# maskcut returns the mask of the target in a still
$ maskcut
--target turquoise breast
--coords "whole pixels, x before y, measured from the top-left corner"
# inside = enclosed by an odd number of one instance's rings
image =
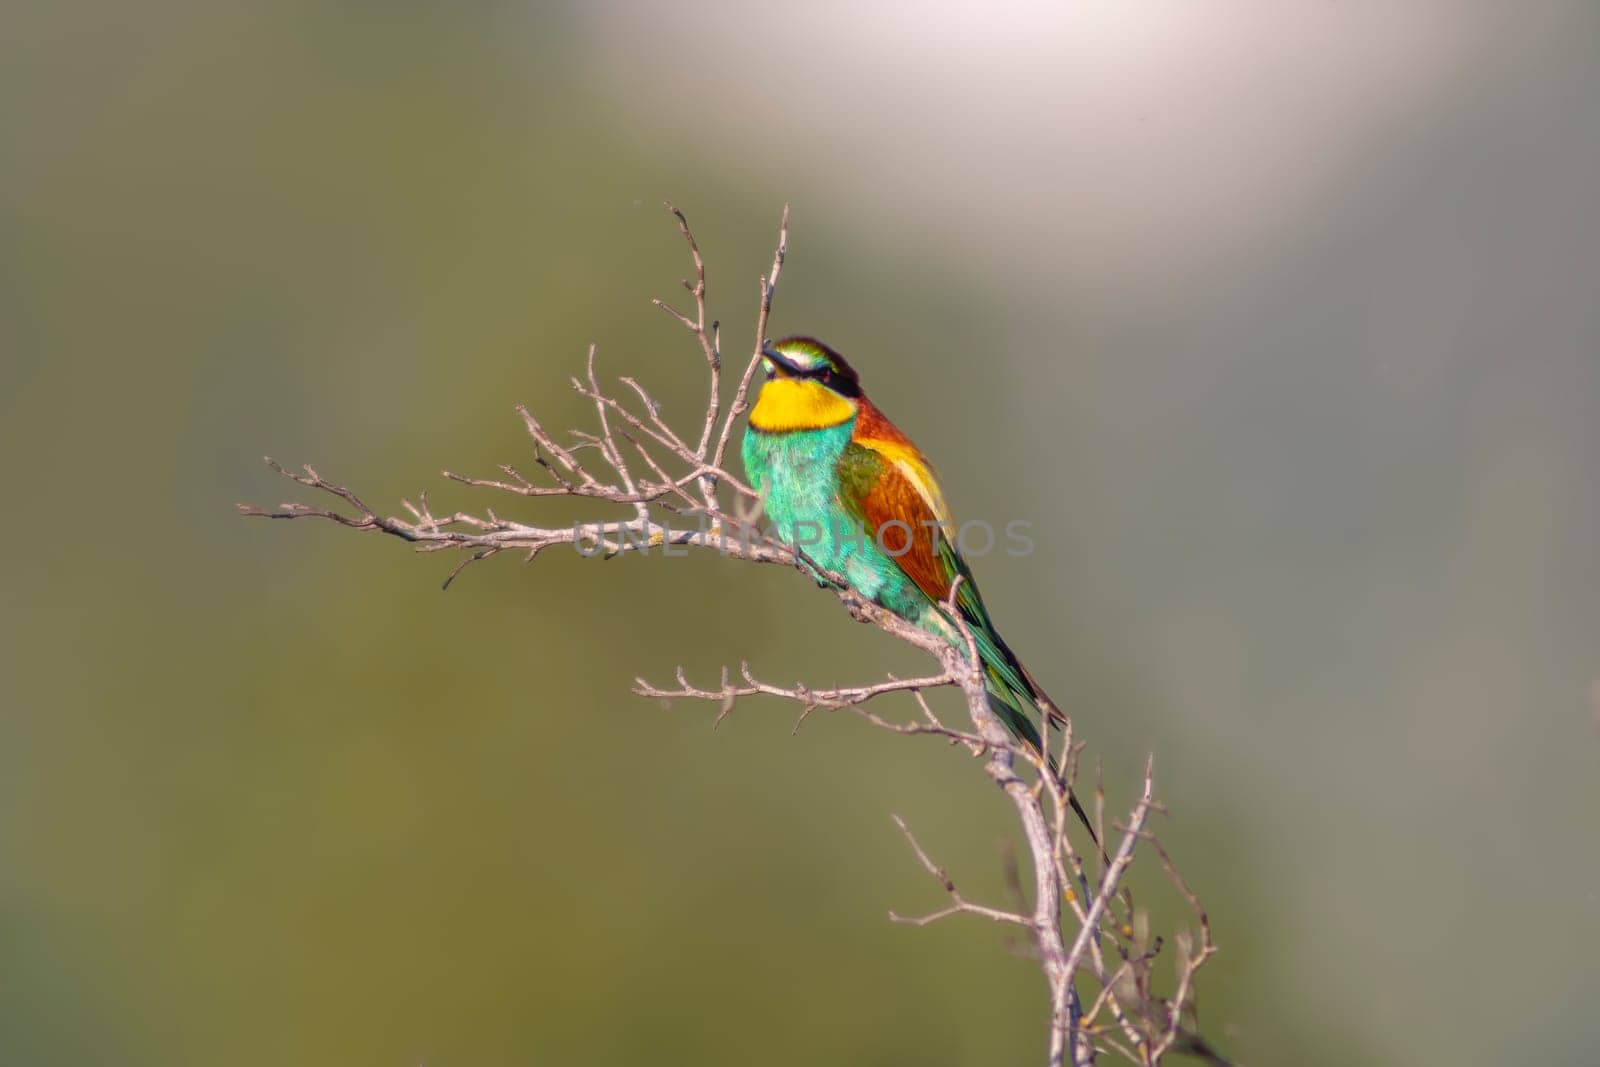
[[[853,591],[914,622],[922,622],[931,603],[840,501],[838,463],[853,433],[854,419],[833,427],[768,433],[750,427],[743,438],[742,453],[749,484],[766,495],[762,524],[783,544],[797,548],[821,569],[844,576]]]

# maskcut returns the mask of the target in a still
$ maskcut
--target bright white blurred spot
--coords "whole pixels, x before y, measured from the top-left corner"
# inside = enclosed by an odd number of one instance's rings
[[[795,198],[826,195],[844,210],[922,231],[933,212],[942,238],[955,231],[969,244],[963,254],[1058,267],[1092,264],[1095,284],[1134,284],[1257,239],[1340,178],[1355,149],[1435,96],[1441,84],[1471,68],[1492,20],[1449,17],[1450,5],[1137,4],[1101,1],[1068,5],[1019,4],[983,9],[952,3],[905,9],[887,5],[706,3],[689,19],[671,7],[611,3],[586,6],[605,90],[639,123],[644,136],[720,148],[764,144],[761,154],[746,161],[752,179]]]

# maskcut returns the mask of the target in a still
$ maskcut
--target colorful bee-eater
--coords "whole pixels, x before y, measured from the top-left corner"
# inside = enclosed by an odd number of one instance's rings
[[[750,415],[742,451],[750,484],[765,493],[765,513],[778,537],[821,571],[842,577],[852,592],[965,649],[965,638],[943,608],[959,575],[955,607],[973,637],[982,666],[989,707],[1014,736],[1039,751],[1039,722],[1064,720],[997,632],[956,543],[956,529],[931,466],[919,450],[863,393],[856,373],[839,353],[811,338],[797,337],[763,344],[765,381]]]

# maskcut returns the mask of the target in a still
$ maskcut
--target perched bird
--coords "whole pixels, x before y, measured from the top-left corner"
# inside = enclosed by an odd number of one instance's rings
[[[957,576],[962,577],[954,605],[976,643],[990,709],[1014,736],[1040,752],[1039,723],[1065,720],[997,632],[957,543],[957,530],[931,466],[916,446],[863,394],[857,374],[840,354],[810,337],[793,337],[763,344],[765,379],[751,413],[741,452],[752,485],[765,493],[765,513],[780,541],[799,549],[803,558],[822,572],[842,577],[850,591],[965,649],[965,638],[943,608]]]

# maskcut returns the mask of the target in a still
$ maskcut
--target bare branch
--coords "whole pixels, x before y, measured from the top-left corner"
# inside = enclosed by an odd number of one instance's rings
[[[523,404],[516,407],[533,449],[533,468],[500,463],[498,477],[481,478],[444,470],[445,480],[500,495],[520,508],[555,496],[595,502],[603,513],[566,526],[545,526],[500,515],[494,508],[435,512],[426,492],[400,502],[407,518],[381,515],[348,487],[325,479],[309,465],[294,471],[268,458],[270,469],[321,499],[322,505],[290,501],[270,510],[240,503],[243,515],[285,519],[314,518],[407,541],[419,552],[455,551],[461,554],[443,583],[446,587],[470,565],[512,550],[530,561],[551,547],[566,545],[583,555],[603,557],[695,546],[735,559],[794,567],[831,586],[848,614],[929,655],[938,671],[853,686],[776,685],[757,678],[748,664],[722,668],[716,686],[694,686],[680,666],[674,687],[636,680],[634,692],[661,700],[694,699],[714,705],[718,724],[743,700],[766,696],[799,707],[796,730],[817,710],[846,711],[885,732],[939,737],[981,759],[985,772],[1010,801],[1031,864],[1032,884],[1028,888],[1009,849],[1004,870],[1011,906],[1001,909],[963,897],[946,869],[933,861],[898,814],[893,819],[927,873],[940,884],[950,903],[921,917],[889,912],[893,921],[920,926],[965,913],[1003,925],[1043,972],[1050,999],[1045,1058],[1052,1066],[1091,1064],[1102,1052],[1151,1066],[1174,1050],[1221,1060],[1195,1032],[1195,975],[1216,950],[1206,912],[1161,843],[1145,827],[1156,804],[1151,763],[1112,856],[1097,846],[1106,840],[1106,798],[1097,760],[1092,832],[1101,864],[1093,882],[1069,831],[1069,814],[1082,811],[1073,792],[1083,746],[1067,720],[1056,753],[1045,729],[1041,752],[1016,742],[990,708],[979,644],[957,603],[964,579],[957,577],[936,610],[917,624],[855,594],[844,575],[833,574],[757,528],[765,504],[759,492],[727,469],[726,458],[737,420],[746,412],[788,246],[788,207],[784,210],[771,266],[761,278],[751,354],[729,405],[723,408],[721,328],[708,312],[705,258],[684,215],[668,203],[693,264],[693,278],[684,280],[693,310],[654,303],[696,339],[710,378],[702,421],[686,434],[663,419],[661,406],[634,377],[619,376],[620,397],[601,380],[593,345],[572,387],[592,405],[594,426],[555,438]],[[1197,930],[1174,935],[1175,977],[1171,996],[1156,995],[1153,969],[1165,942],[1148,931],[1148,912],[1135,906],[1124,876],[1146,842],[1197,919]],[[968,723],[952,725],[936,714],[927,693],[952,688],[961,694]],[[908,694],[916,710],[907,719],[883,714],[882,698]],[[1086,975],[1098,988],[1086,1011],[1079,998],[1077,981]]]
[[[663,700],[694,699],[719,705],[718,723],[730,713],[740,699],[762,695],[793,701],[801,706],[802,712],[798,725],[814,710],[849,710],[876,727],[896,733],[940,736],[966,745],[976,752],[986,751],[990,744],[976,734],[948,728],[933,716],[923,695],[925,690],[955,685],[956,681],[947,675],[907,679],[890,678],[885,682],[853,687],[814,689],[802,684],[784,687],[761,681],[754,677],[747,662],[739,666],[743,685],[731,682],[729,671],[724,667],[718,688],[710,689],[694,686],[687,681],[683,667],[677,670],[678,685],[672,689],[659,687],[642,678],[635,679],[634,691],[637,695]],[[900,722],[884,718],[864,706],[870,700],[893,693],[911,693],[925,711],[928,722]]]
[[[753,352],[739,383],[734,399],[725,416],[715,449],[709,458],[711,467],[722,467],[735,422],[748,408],[747,399],[751,383],[762,359],[762,347],[766,339],[766,332],[773,298],[788,249],[789,205],[783,208],[778,241],[772,264],[766,276],[760,280],[761,301],[757,317]]]
[[[950,906],[920,917],[908,917],[891,910],[888,915],[891,921],[918,926],[924,926],[958,914],[971,914],[997,922],[1028,926],[1032,920],[1026,915],[996,909],[974,903],[963,898],[945,869],[934,862],[919,843],[905,822],[897,813],[890,816],[914,851],[924,868],[941,885],[953,902]]]

